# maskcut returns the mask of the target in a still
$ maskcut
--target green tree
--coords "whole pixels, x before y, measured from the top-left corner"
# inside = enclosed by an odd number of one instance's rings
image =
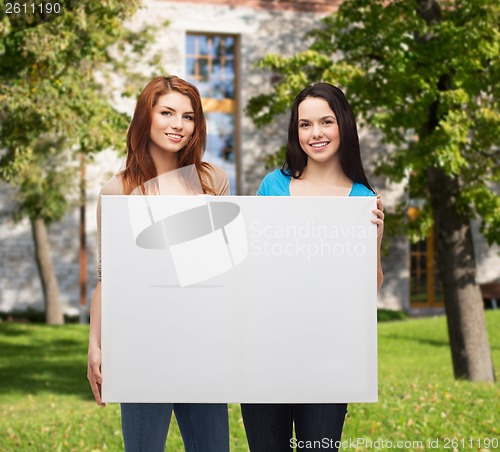
[[[125,87],[125,94],[131,95],[134,91],[131,86],[142,84],[148,73],[139,75],[132,71],[152,40],[153,28],[132,32],[123,25],[139,8],[140,1],[90,0],[83,2],[68,1],[66,13],[35,26],[37,18],[28,17],[25,25],[3,16],[0,25],[0,150],[0,178],[14,186],[17,191],[18,209],[15,217],[28,217],[32,227],[37,265],[41,279],[48,323],[58,324],[63,322],[56,279],[52,266],[46,226],[61,219],[70,205],[69,200],[78,187],[77,168],[80,152],[89,157],[106,148],[124,149],[129,118],[113,106],[112,78],[120,75]]]
[[[476,380],[493,381],[494,373],[484,320],[482,298],[476,279],[476,265],[470,222],[480,217],[482,231],[491,243],[500,241],[500,198],[494,190],[500,180],[500,152],[498,146],[500,131],[499,91],[500,87],[500,5],[497,0],[395,0],[387,2],[380,0],[352,0],[343,2],[336,13],[325,18],[320,27],[311,33],[312,44],[308,50],[288,58],[268,54],[259,64],[280,74],[282,78],[271,93],[260,95],[250,100],[248,112],[257,125],[268,124],[278,114],[289,110],[294,95],[311,82],[326,81],[343,87],[356,112],[369,125],[382,131],[385,142],[394,146],[396,151],[379,156],[378,172],[393,181],[402,181],[411,171],[413,192],[427,201],[417,225],[417,235],[423,238],[435,223],[438,266],[442,282],[455,377]],[[415,142],[409,145],[408,136],[417,136]]]

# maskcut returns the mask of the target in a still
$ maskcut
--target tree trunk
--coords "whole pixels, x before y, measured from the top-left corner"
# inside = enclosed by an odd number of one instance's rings
[[[35,257],[42,285],[44,299],[47,324],[55,325],[64,323],[64,320],[59,298],[59,292],[56,275],[53,270],[48,239],[46,226],[44,220],[40,218],[30,219],[35,248]]]
[[[88,322],[87,313],[87,256],[86,233],[86,177],[85,154],[82,152],[80,156],[80,223],[79,227],[80,247],[80,254],[79,252],[80,259],[79,263],[80,269],[80,323],[84,324]]]
[[[458,179],[447,176],[442,170],[430,166],[427,170],[429,192],[435,227],[438,268],[442,282],[448,329],[455,378],[462,378],[473,381],[494,381],[494,373],[484,316],[484,309],[480,289],[476,280],[476,263],[470,221],[467,215],[460,213],[457,203],[460,188]],[[441,8],[439,0],[417,0],[417,13],[429,26],[441,22]],[[431,135],[439,124],[439,98],[429,106],[427,123],[422,126],[420,139]],[[439,78],[437,89],[442,92],[449,90],[453,84],[451,74],[444,73]],[[432,33],[422,36],[416,36],[416,41],[423,45],[435,38]]]
[[[494,381],[494,373],[484,316],[484,309],[480,289],[476,281],[476,263],[470,221],[466,215],[460,213],[457,204],[459,189],[458,181],[446,175],[440,170],[434,167],[429,167],[427,172],[431,203],[435,224],[438,268],[442,282],[451,351],[455,378],[461,378],[473,381]]]

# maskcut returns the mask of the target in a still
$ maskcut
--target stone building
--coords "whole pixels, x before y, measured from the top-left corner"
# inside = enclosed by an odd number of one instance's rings
[[[244,112],[249,98],[271,90],[274,75],[256,68],[255,64],[267,53],[277,53],[289,56],[307,48],[306,33],[318,25],[321,18],[335,10],[341,0],[184,0],[172,1],[148,0],[132,22],[132,26],[142,24],[159,24],[168,19],[170,24],[157,32],[156,50],[161,56],[163,65],[169,72],[191,81],[199,87],[207,116],[208,140],[206,159],[224,168],[230,176],[232,194],[253,195],[266,171],[262,159],[265,154],[275,152],[286,140],[287,117],[283,117],[270,126],[258,130]],[[410,311],[442,308],[433,262],[433,237],[411,246],[406,238],[392,239],[387,254],[383,259],[385,282],[379,297],[380,307]],[[3,215],[0,226],[0,311],[22,310],[30,307],[43,308],[42,294],[33,254],[33,245],[28,222],[12,223]],[[50,239],[55,267],[66,312],[78,313],[79,301],[79,210],[75,207],[66,215],[65,220],[50,227]],[[98,189],[121,165],[121,161],[112,150],[99,155],[87,169],[87,194],[88,299],[96,283],[96,243],[95,212]],[[476,250],[480,283],[500,277],[499,247],[488,247],[484,239],[476,232]],[[370,174],[376,154],[388,151],[382,147],[374,131],[360,130],[363,158]],[[403,185],[386,185],[384,181],[371,178],[373,184],[381,193],[388,210],[406,196]],[[12,192],[10,188],[2,186],[0,192],[2,209],[6,211]],[[124,101],[119,107],[132,114],[134,102]]]

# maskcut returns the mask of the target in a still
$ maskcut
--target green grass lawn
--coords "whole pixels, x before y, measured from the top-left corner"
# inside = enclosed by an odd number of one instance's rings
[[[375,404],[350,404],[343,435],[348,450],[389,450],[389,440],[393,450],[433,450],[474,450],[496,450],[490,439],[500,440],[500,384],[475,384],[463,381],[454,381],[445,318],[435,318],[379,323],[379,402]],[[123,451],[118,404],[110,405],[103,409],[96,406],[86,380],[87,326],[69,325],[61,327],[7,323],[0,323],[0,451],[48,450],[53,451]],[[239,405],[230,405],[231,451],[247,451],[246,443]],[[487,313],[489,337],[498,380],[500,365],[500,311]],[[166,451],[183,451],[182,441],[174,419],[171,426]]]

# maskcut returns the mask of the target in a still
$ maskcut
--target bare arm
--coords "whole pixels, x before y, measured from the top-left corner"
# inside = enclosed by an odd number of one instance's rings
[[[97,404],[101,406],[106,406],[102,403],[101,394],[102,375],[101,372],[101,283],[99,281],[93,294],[91,303],[90,314],[90,327],[88,353],[88,371],[87,376]]]
[[[99,348],[101,347],[101,282],[99,281],[97,285],[93,294],[92,299],[90,311],[90,325],[89,342],[89,346],[95,346]]]
[[[383,283],[384,277],[382,268],[381,264],[380,255],[380,247],[377,252],[377,293],[379,292],[381,287]]]
[[[102,403],[101,392],[102,377],[101,370],[101,284],[100,280],[101,274],[101,235],[100,231],[101,209],[101,200],[100,195],[120,194],[120,187],[116,178],[112,178],[104,185],[98,198],[97,213],[98,247],[98,276],[99,280],[92,297],[90,309],[90,324],[88,354],[88,367],[87,376],[97,404],[101,406],[106,406]]]
[[[379,195],[377,195],[377,209],[372,211],[378,218],[372,220],[372,223],[377,224],[377,294],[382,286],[384,277],[382,268],[381,261],[380,253],[382,240],[384,229],[384,219],[385,215],[383,211],[383,205]]]

